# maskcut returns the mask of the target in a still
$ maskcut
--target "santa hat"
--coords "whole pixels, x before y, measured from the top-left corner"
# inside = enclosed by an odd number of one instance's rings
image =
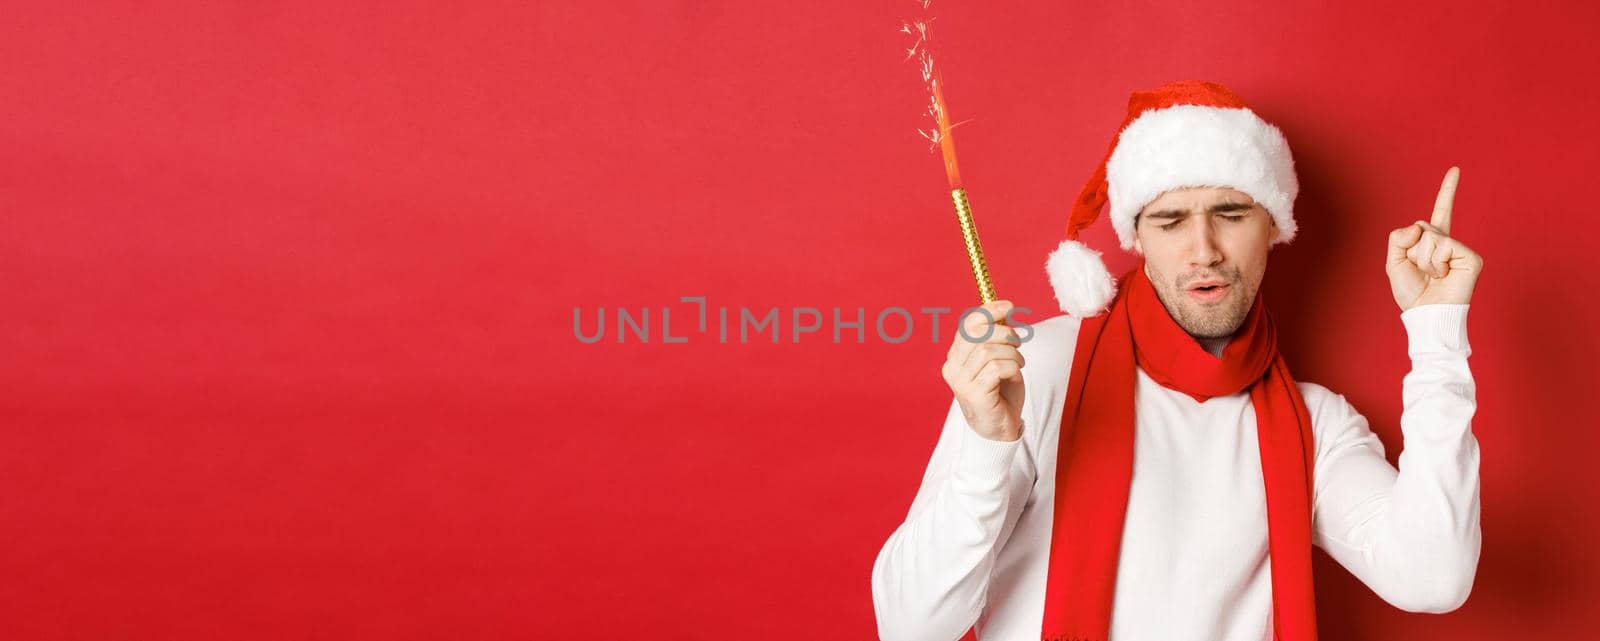
[[[1105,158],[1078,196],[1069,218],[1065,240],[1049,256],[1046,267],[1052,287],[1064,313],[1085,318],[1101,313],[1115,297],[1116,285],[1098,252],[1077,241],[1078,232],[1093,223],[1102,207],[1106,207],[1123,249],[1134,250],[1136,216],[1146,205],[1170,189],[1186,187],[1229,187],[1248,194],[1269,212],[1280,231],[1275,243],[1288,243],[1297,231],[1291,208],[1299,189],[1288,144],[1280,130],[1254,114],[1234,92],[1219,84],[1200,81],[1182,81],[1131,94],[1127,114]]]

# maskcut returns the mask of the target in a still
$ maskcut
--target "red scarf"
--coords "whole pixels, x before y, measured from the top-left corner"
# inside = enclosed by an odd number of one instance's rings
[[[1135,440],[1135,365],[1163,386],[1186,393],[1198,401],[1248,390],[1255,411],[1267,511],[1275,640],[1280,641],[1314,641],[1316,637],[1311,561],[1311,518],[1313,445],[1310,416],[1278,348],[1272,320],[1258,294],[1246,320],[1218,358],[1207,351],[1172,319],[1159,299],[1141,263],[1120,280],[1119,293],[1107,313],[1083,320],[1070,373],[1057,459],[1055,506],[1042,631],[1044,641],[1103,641],[1108,639],[1123,525],[1132,475]]]

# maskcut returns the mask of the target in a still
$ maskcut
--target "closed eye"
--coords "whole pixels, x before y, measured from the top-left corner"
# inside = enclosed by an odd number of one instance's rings
[[[1219,217],[1230,222],[1239,222],[1245,220],[1248,216],[1238,215],[1227,215]],[[1180,221],[1158,226],[1160,229],[1169,231],[1177,227],[1182,222]]]
[[[1227,203],[1211,207],[1210,215],[1218,216],[1231,223],[1241,222],[1248,218],[1253,206],[1236,203]],[[1187,216],[1177,211],[1163,211],[1150,215],[1153,217],[1172,218],[1173,222],[1163,225],[1156,226],[1163,231],[1171,231],[1177,228]],[[1242,213],[1224,213],[1226,212],[1244,212]]]

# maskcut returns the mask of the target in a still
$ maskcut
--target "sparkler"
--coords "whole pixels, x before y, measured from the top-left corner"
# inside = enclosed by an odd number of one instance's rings
[[[986,304],[997,298],[973,218],[967,192],[961,179],[951,130],[967,121],[952,124],[944,98],[942,77],[935,65],[929,46],[928,30],[933,18],[904,22],[900,31],[915,38],[905,60],[917,59],[923,80],[929,90],[930,100],[927,112],[934,122],[933,128],[928,130],[918,129],[918,133],[930,141],[930,153],[936,146],[941,152],[959,225],[981,301]],[[917,0],[923,9],[927,9],[932,0]]]

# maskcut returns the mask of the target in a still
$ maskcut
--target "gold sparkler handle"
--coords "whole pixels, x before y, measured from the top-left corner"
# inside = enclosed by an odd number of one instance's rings
[[[997,299],[986,261],[974,222],[967,194],[965,188],[956,188],[951,192],[964,242],[982,303],[987,304]]]

